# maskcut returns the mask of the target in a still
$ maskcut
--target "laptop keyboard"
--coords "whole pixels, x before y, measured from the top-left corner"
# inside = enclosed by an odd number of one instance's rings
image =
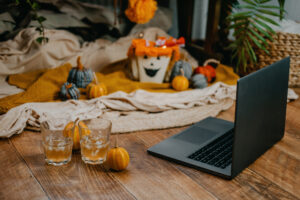
[[[233,130],[234,132],[233,128],[232,130],[220,137],[203,147],[195,152],[189,156],[188,157],[188,158],[201,162],[218,167],[223,169],[230,165],[232,161],[232,156],[233,136]]]

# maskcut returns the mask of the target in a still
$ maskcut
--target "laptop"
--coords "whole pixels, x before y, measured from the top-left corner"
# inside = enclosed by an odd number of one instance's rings
[[[235,122],[232,122],[212,117],[209,117],[193,125],[179,133],[168,138],[148,149],[147,152],[155,156],[169,160],[219,176],[226,179],[232,179],[270,148],[284,136],[285,124],[288,84],[290,58],[288,57],[271,65],[259,70],[239,79],[237,84],[236,99]]]

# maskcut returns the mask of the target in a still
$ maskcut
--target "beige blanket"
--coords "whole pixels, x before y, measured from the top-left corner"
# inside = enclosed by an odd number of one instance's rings
[[[40,122],[48,119],[57,118],[66,118],[70,120],[75,120],[76,118],[85,119],[95,118],[101,116],[113,121],[112,133],[124,132],[181,126],[193,123],[209,116],[215,116],[221,111],[229,108],[232,104],[235,97],[235,86],[229,86],[223,83],[219,82],[204,89],[198,89],[176,93],[153,93],[142,90],[138,90],[129,94],[122,92],[117,92],[110,95],[90,100],[82,101],[71,100],[64,102],[38,103],[27,103],[10,110],[0,118],[0,137],[8,137],[22,132],[26,125],[30,125],[35,127],[39,127]]]

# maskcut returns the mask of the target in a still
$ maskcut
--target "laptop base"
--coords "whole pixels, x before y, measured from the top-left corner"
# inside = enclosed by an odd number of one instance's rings
[[[219,165],[219,167],[206,163],[198,161],[189,157],[194,153],[200,149],[210,144],[232,130],[234,125],[233,123],[228,121],[216,118],[210,117],[197,123],[177,134],[172,136],[171,137],[152,147],[147,150],[149,154],[190,167],[198,169],[227,179],[231,179],[231,164],[222,169]]]

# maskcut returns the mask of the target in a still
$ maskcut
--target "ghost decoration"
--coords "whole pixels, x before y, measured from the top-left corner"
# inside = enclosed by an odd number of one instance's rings
[[[143,82],[149,82],[162,83],[168,66],[170,59],[170,57],[166,56],[159,56],[153,57],[145,55],[146,56],[139,56],[137,59],[137,60],[139,67],[139,73],[140,81]]]
[[[138,80],[141,82],[147,82],[162,83],[164,79],[168,66],[171,60],[177,60],[180,58],[179,45],[173,44],[170,46],[165,45],[161,46],[157,46],[156,42],[150,41],[143,39],[134,39],[128,51],[128,55],[130,60],[131,69],[134,80]]]

